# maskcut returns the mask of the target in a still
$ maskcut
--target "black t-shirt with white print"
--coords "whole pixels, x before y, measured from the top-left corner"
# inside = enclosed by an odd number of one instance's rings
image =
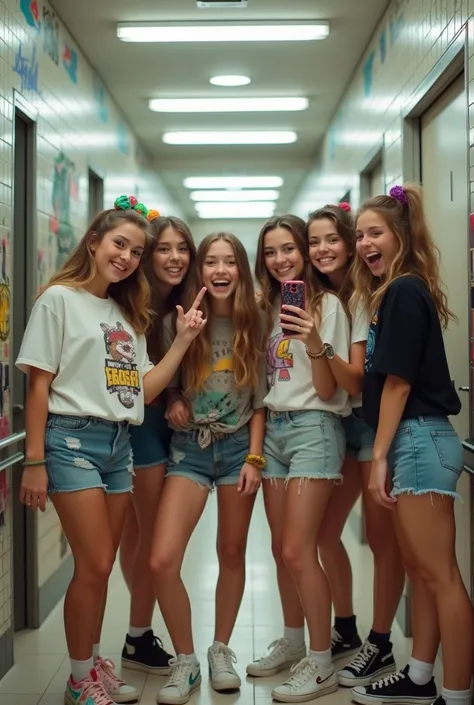
[[[461,403],[450,378],[441,327],[434,301],[425,283],[416,276],[399,277],[389,286],[371,323],[367,340],[363,396],[363,412],[365,420],[373,429],[377,428],[383,387],[387,375],[393,375],[406,380],[411,386],[411,390],[401,419],[427,415],[457,415],[461,409]]]

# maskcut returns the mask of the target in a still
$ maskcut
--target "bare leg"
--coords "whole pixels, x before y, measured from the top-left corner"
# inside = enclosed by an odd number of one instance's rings
[[[129,592],[131,591],[133,576],[133,569],[137,548],[139,531],[137,518],[135,508],[131,501],[127,511],[120,547],[119,557],[122,573]]]

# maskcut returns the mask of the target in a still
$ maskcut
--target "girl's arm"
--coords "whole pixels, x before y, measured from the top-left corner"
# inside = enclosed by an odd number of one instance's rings
[[[263,453],[263,444],[265,432],[266,420],[266,408],[261,408],[256,410],[255,410],[249,422],[250,444],[249,453],[253,455],[257,455],[261,456]]]
[[[399,377],[392,375],[387,375],[382,392],[380,406],[379,419],[373,453],[373,460],[378,461],[386,459],[394,437],[400,423],[411,388],[411,385],[405,380]]]
[[[366,349],[366,342],[358,342],[351,345],[349,357],[349,362],[348,362],[336,354],[332,360],[328,360],[329,366],[338,386],[342,387],[351,396],[356,396],[362,392],[364,368]]]
[[[313,386],[321,400],[328,403],[332,398],[337,388],[337,384],[330,365],[327,358],[316,359],[310,357]],[[323,343],[315,325],[312,336],[308,341],[307,347],[310,353],[319,353],[323,347]]]

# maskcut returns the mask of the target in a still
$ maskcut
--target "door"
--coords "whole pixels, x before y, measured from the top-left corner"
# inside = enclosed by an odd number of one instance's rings
[[[98,213],[104,209],[104,180],[91,169],[89,170],[88,197],[89,209],[89,222],[90,224]]]
[[[469,200],[467,110],[464,76],[460,76],[421,118],[421,170],[425,205],[428,221],[436,243],[441,252],[441,273],[448,296],[448,305],[458,318],[457,323],[451,323],[444,337],[450,372],[457,389],[469,386],[469,323],[468,220]],[[463,579],[469,592],[471,587],[470,550],[470,482],[467,472],[463,474],[457,488],[463,498],[463,503],[456,503],[457,539],[457,552]],[[463,440],[469,437],[469,395],[465,392],[459,391],[463,407],[460,415],[451,419],[456,430]]]
[[[381,159],[374,167],[370,175],[370,196],[372,197],[380,195],[385,193],[385,179],[384,174],[383,163]]]

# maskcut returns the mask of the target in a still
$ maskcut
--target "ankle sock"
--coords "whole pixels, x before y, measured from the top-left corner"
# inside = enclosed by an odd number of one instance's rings
[[[93,658],[94,660],[100,656],[100,643],[93,645]]]
[[[357,630],[356,621],[356,617],[357,616],[353,615],[349,617],[335,617],[334,623],[334,627],[336,631],[340,634],[343,639],[350,639],[357,634]]]
[[[132,638],[138,638],[144,635],[146,632],[151,630],[152,628],[151,626],[145,627],[137,627],[129,626],[128,635]]]
[[[285,626],[284,629],[284,637],[290,641],[292,645],[295,650],[303,648],[305,642],[304,631],[304,627],[298,628],[292,628]]]
[[[471,701],[471,690],[457,691],[450,690],[443,687],[442,690],[442,696],[445,701],[446,705],[470,705]]]
[[[199,665],[199,661],[195,653],[194,652],[191,654],[181,654],[184,655],[186,660],[191,662],[195,665]]]
[[[93,657],[84,661],[79,661],[70,659],[71,669],[71,675],[74,682],[77,683],[87,677],[93,668],[94,668]]]
[[[385,633],[379,633],[371,630],[368,637],[368,642],[376,646],[383,651],[390,651],[392,646],[390,640],[390,636],[391,632]]]
[[[421,661],[412,657],[409,662],[409,670],[408,674],[410,678],[416,685],[421,686],[426,685],[432,679],[434,670],[434,664]]]
[[[324,651],[317,651],[309,650],[308,654],[309,658],[320,666],[326,669],[332,669],[332,654],[331,649]]]

